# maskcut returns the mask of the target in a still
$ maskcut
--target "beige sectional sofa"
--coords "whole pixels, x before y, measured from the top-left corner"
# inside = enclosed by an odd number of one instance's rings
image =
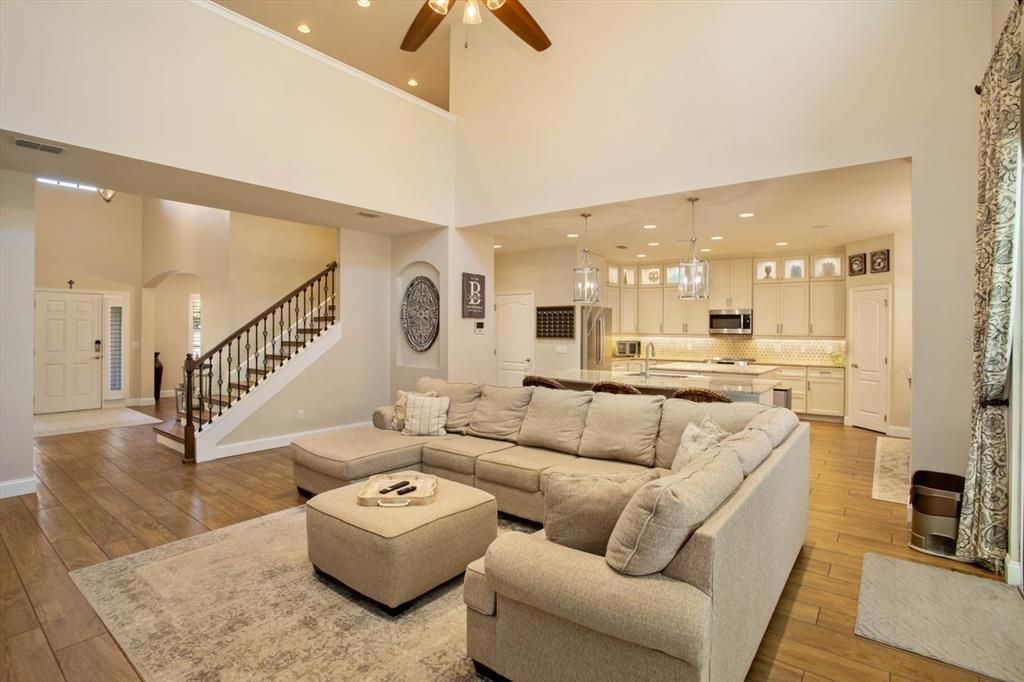
[[[650,396],[624,396],[541,389],[507,389],[422,379],[416,390],[451,397],[448,428],[468,433],[426,437],[401,434],[392,408],[381,408],[374,416],[375,428],[346,430],[300,440],[292,444],[295,484],[306,493],[318,493],[385,471],[417,469],[481,489],[495,495],[499,511],[543,522],[545,483],[554,472],[593,474],[648,472],[669,475],[685,426],[708,415],[734,437],[724,446],[734,450],[747,475],[732,495],[688,538],[665,569],[643,577],[620,574],[602,557],[548,541],[544,532],[502,534],[483,557],[468,566],[465,579],[469,655],[481,665],[514,680],[676,679],[683,680],[743,680],[802,544],[808,521],[808,428],[787,411],[750,403],[708,404]]]

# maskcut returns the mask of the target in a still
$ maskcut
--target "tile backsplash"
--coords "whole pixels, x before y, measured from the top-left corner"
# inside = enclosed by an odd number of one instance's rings
[[[697,361],[719,356],[724,357],[752,358],[760,363],[823,365],[842,365],[845,361],[846,341],[841,339],[799,339],[716,337],[699,337],[615,335],[614,340],[641,339],[643,349],[649,341],[655,343],[655,357]]]

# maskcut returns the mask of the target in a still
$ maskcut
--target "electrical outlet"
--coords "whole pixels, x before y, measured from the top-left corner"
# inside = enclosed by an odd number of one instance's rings
[[[688,342],[687,341],[686,347],[688,351],[692,351],[694,347],[694,346],[692,341]]]
[[[568,349],[566,345],[556,345],[555,348],[555,352],[559,354],[566,354],[568,353]]]
[[[782,347],[780,343],[774,343],[773,346],[773,351],[777,353],[781,353],[782,351]]]
[[[303,421],[305,417],[304,410],[300,408],[297,412],[297,417],[298,421]]]
[[[139,349],[140,347],[140,342],[138,341],[133,341],[131,344],[131,348],[134,349]]]

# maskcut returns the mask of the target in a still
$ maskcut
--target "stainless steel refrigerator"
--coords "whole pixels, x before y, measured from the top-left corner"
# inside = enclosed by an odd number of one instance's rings
[[[581,306],[580,311],[581,369],[611,371],[611,362],[609,350],[612,325],[612,308],[593,306]]]

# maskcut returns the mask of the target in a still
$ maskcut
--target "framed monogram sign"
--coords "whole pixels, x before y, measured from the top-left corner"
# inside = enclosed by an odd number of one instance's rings
[[[462,273],[462,318],[477,318],[481,319],[485,317],[485,275],[480,274]]]

